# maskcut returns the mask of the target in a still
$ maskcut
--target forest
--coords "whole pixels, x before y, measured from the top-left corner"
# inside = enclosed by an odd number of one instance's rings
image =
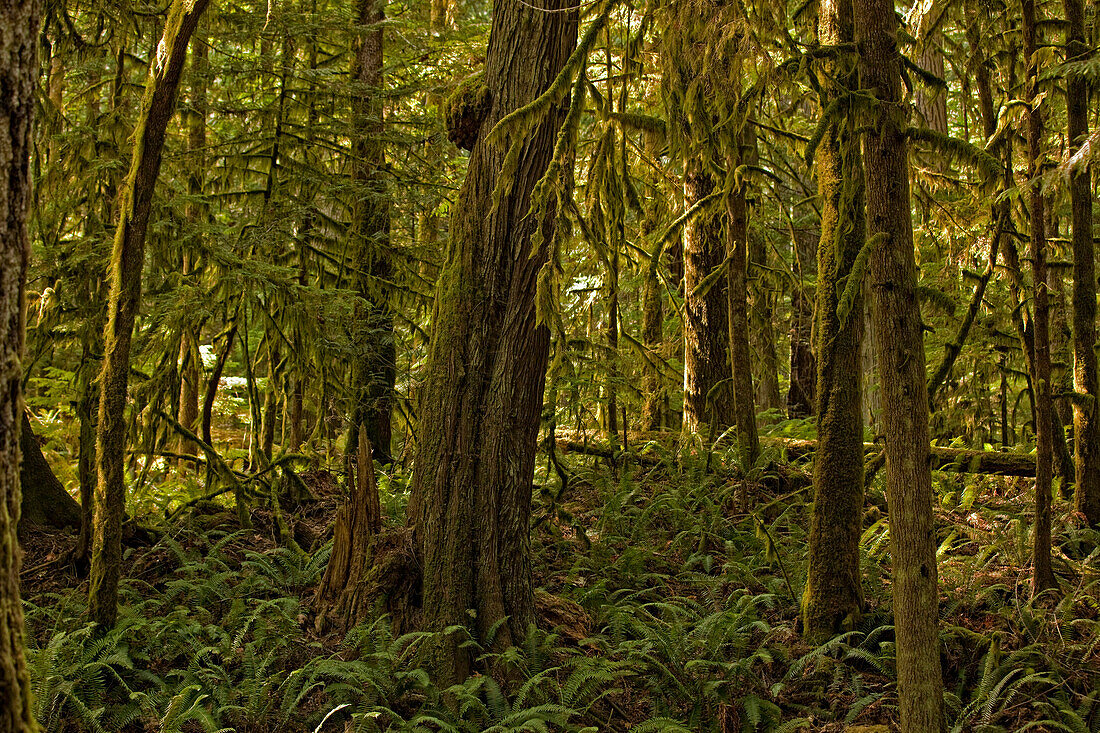
[[[1096,254],[1100,156],[1100,2],[1086,0],[0,0],[0,733],[364,733],[379,732],[1100,733],[1100,430]]]

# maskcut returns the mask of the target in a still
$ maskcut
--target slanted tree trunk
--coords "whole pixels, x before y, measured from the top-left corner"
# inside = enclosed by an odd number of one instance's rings
[[[20,480],[22,494],[20,530],[27,526],[59,528],[81,527],[81,507],[68,493],[56,476],[42,452],[25,410],[22,419],[20,446],[21,451]]]
[[[209,0],[174,0],[167,17],[164,34],[150,68],[135,136],[131,166],[120,197],[120,207],[111,263],[111,280],[108,309],[96,445],[98,482],[95,494],[88,610],[93,622],[111,628],[117,617],[117,591],[121,567],[121,528],[126,494],[123,470],[125,454],[125,416],[132,335],[140,299],[145,237],[168,124],[171,119],[190,37]]]
[[[753,384],[751,351],[749,340],[748,287],[749,248],[748,235],[748,205],[743,184],[730,194],[727,204],[729,215],[728,240],[729,263],[728,284],[728,329],[735,418],[740,456],[743,468],[747,471],[753,466],[759,454],[759,440],[756,422],[755,393]]]
[[[1027,115],[1028,175],[1030,184],[1027,198],[1030,237],[1029,242],[1033,280],[1034,321],[1032,386],[1035,394],[1036,452],[1035,519],[1032,554],[1033,566],[1032,587],[1035,595],[1056,586],[1051,563],[1051,540],[1053,457],[1051,377],[1048,276],[1046,259],[1045,196],[1037,180],[1041,170],[1043,124],[1038,100],[1038,39],[1035,0],[1021,0],[1024,47],[1026,66],[1025,93],[1029,108]]]
[[[693,217],[684,227],[683,248],[685,300],[684,305],[684,428],[691,431],[698,431],[701,425],[713,424],[718,431],[733,424],[735,420],[732,392],[730,388],[729,331],[727,285],[725,277],[712,278],[704,293],[699,287],[725,261],[726,249],[723,241],[721,214],[707,212]],[[690,208],[714,191],[714,179],[696,162],[688,161],[684,179],[685,208]]]
[[[1070,186],[1072,225],[1073,287],[1072,291],[1073,319],[1074,386],[1081,398],[1074,401],[1074,452],[1077,480],[1074,497],[1074,508],[1094,527],[1100,527],[1100,410],[1097,406],[1100,390],[1096,352],[1096,282],[1092,211],[1093,204],[1091,171],[1087,166],[1071,171]],[[1071,153],[1078,151],[1088,135],[1089,83],[1085,76],[1072,76],[1066,80],[1067,118],[1067,136]],[[1086,59],[1090,52],[1085,36],[1085,14],[1082,0],[1063,0],[1066,19],[1066,59],[1076,61]]]
[[[535,618],[529,549],[529,519],[535,452],[550,339],[549,329],[536,321],[535,299],[538,274],[548,259],[556,212],[530,216],[532,190],[548,168],[564,109],[557,104],[526,138],[510,180],[500,180],[508,145],[487,135],[504,116],[536,99],[560,73],[576,41],[577,13],[568,0],[536,0],[537,8],[518,0],[496,0],[484,73],[484,85],[490,100],[479,122],[466,176],[452,219],[452,241],[440,277],[419,413],[420,432],[408,514],[423,567],[423,626],[437,632],[455,625],[470,626],[486,641],[489,629],[496,627],[495,647],[520,641]],[[466,677],[472,662],[458,635],[450,634],[434,648],[433,663],[447,682]],[[531,240],[537,226],[541,234],[537,248]],[[497,205],[493,205],[493,192],[502,187]]]
[[[855,283],[851,299],[841,303],[841,295],[852,274],[852,268],[865,241],[863,166],[851,116],[846,116],[831,123],[816,152],[815,163],[821,207],[821,220],[818,265],[816,353],[818,370],[817,393],[818,444],[814,462],[814,497],[810,531],[808,576],[802,603],[803,631],[810,640],[821,640],[853,628],[860,619],[864,604],[860,570],[859,539],[862,531],[863,489],[862,341],[864,321],[862,283]],[[823,48],[854,42],[852,0],[822,0],[819,8],[818,37]],[[844,74],[844,62],[824,61],[818,74],[822,95],[819,106],[823,110],[857,80],[854,71]]]
[[[20,474],[21,426],[25,419],[21,386],[25,312],[24,294],[29,247],[26,222],[31,195],[29,158],[38,66],[36,55],[39,26],[39,3],[35,0],[3,0],[0,4],[0,112],[0,364],[4,364],[0,376],[0,733],[33,733],[38,730],[32,714],[30,682],[23,649],[24,621],[19,587],[21,552],[16,536],[21,504]]]
[[[364,429],[378,459],[383,464],[391,461],[393,391],[396,377],[396,346],[394,338],[394,316],[389,301],[389,284],[393,268],[389,245],[390,216],[388,194],[384,171],[385,153],[382,136],[384,130],[383,81],[383,27],[385,0],[357,0],[358,43],[352,72],[357,100],[353,111],[354,145],[353,177],[359,188],[353,214],[353,235],[360,250],[360,273],[359,294],[364,303],[360,315],[362,326],[361,352],[354,373],[356,396],[347,451],[351,455],[356,449],[358,431]]]
[[[866,171],[867,229],[870,247],[870,285],[882,394],[892,566],[894,623],[896,631],[899,710],[902,733],[938,733],[945,728],[942,677],[939,654],[937,569],[931,482],[926,374],[911,215],[906,132],[907,112],[902,101],[900,60],[897,42],[898,24],[894,0],[854,0],[855,32],[860,54],[860,83],[879,100],[864,124],[863,150]]]

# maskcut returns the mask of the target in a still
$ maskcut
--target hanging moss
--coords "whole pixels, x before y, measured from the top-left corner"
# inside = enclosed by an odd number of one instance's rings
[[[444,120],[448,139],[462,150],[472,150],[477,140],[481,124],[490,108],[492,97],[490,90],[484,83],[484,73],[480,71],[464,80],[446,101],[444,105]]]

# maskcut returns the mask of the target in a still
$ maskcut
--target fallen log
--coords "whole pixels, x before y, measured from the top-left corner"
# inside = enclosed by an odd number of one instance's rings
[[[1034,478],[1035,474],[1035,455],[1013,452],[984,451],[933,446],[931,450],[932,470],[949,472]],[[563,452],[571,452],[610,459],[617,454],[604,444],[581,441],[571,437],[556,437],[557,448]],[[761,437],[761,444],[782,448],[790,459],[808,458],[816,449],[818,441]],[[662,461],[659,457],[651,454],[631,452],[629,459],[643,465],[656,465]],[[882,445],[871,443],[864,443],[865,455],[882,451]]]
[[[932,446],[931,451],[931,469],[948,472],[1024,477],[1035,477],[1035,459],[1033,455],[1016,452],[983,451]],[[806,458],[816,449],[817,442],[813,440],[794,440],[772,439],[768,442],[783,448],[789,458]],[[882,450],[881,444],[864,443],[865,454],[876,453]]]

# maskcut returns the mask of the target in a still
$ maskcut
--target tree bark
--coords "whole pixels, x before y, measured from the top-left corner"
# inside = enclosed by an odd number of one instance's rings
[[[353,232],[360,254],[359,294],[364,304],[360,313],[363,332],[355,379],[358,395],[353,411],[348,454],[355,453],[358,430],[365,430],[379,462],[385,464],[391,461],[393,391],[396,378],[396,344],[394,338],[394,317],[388,291],[393,268],[389,245],[390,215],[388,194],[384,171],[385,153],[382,137],[384,131],[383,78],[383,28],[385,0],[357,0],[358,42],[352,75],[356,86],[356,103],[353,111],[354,143],[353,177],[359,188],[353,215]]]
[[[192,200],[186,208],[186,217],[189,224],[201,232],[207,209],[197,200],[203,195],[206,164],[207,120],[209,109],[207,94],[207,45],[201,35],[195,35],[192,43],[190,109],[188,117],[188,152],[191,162],[188,180],[188,193]],[[185,315],[183,332],[181,336],[180,374],[181,378],[178,415],[178,423],[197,434],[198,428],[200,384],[202,376],[202,362],[199,350],[199,335],[191,319]],[[194,277],[196,257],[188,250],[183,253],[182,271],[185,276]],[[197,455],[197,445],[181,436],[179,440],[178,451],[183,456]],[[201,251],[201,234],[196,234],[195,251]],[[180,466],[186,469],[187,461],[181,461]]]
[[[31,195],[30,160],[32,119],[35,106],[35,86],[38,73],[37,50],[40,4],[34,0],[3,0],[0,4],[0,87],[5,91],[0,97],[0,364],[4,365],[0,373],[0,733],[33,733],[38,730],[31,709],[31,687],[23,649],[24,623],[19,585],[21,552],[16,536],[21,504],[20,472],[21,430],[23,421],[22,368],[25,314],[25,285],[29,249],[27,218]]]
[[[802,603],[803,628],[808,639],[821,640],[854,627],[863,612],[864,600],[861,583],[859,541],[862,529],[863,489],[862,341],[864,321],[862,284],[857,284],[855,298],[841,306],[841,294],[865,241],[863,165],[853,130],[854,120],[846,118],[832,122],[818,148],[815,160],[821,209],[820,240],[817,259],[817,414],[818,440],[814,463],[814,498],[810,529],[808,577]],[[818,36],[823,48],[854,42],[851,0],[822,0],[819,7]],[[821,110],[858,81],[854,71],[844,74],[842,63],[824,61],[818,75],[822,90]]]
[[[567,0],[548,0],[537,8],[516,0],[496,0],[484,75],[491,99],[472,150],[467,173],[452,220],[452,242],[440,277],[419,413],[420,430],[408,512],[423,567],[423,623],[428,630],[439,631],[455,625],[470,626],[488,643],[487,633],[496,625],[495,646],[505,646],[523,638],[535,617],[529,550],[529,518],[535,451],[550,338],[548,328],[535,319],[536,278],[549,256],[556,212],[530,216],[532,190],[548,168],[564,110],[558,104],[526,138],[510,181],[499,180],[508,145],[486,137],[501,118],[537,98],[559,74],[576,42],[577,14]],[[473,662],[455,634],[450,634],[432,650],[432,663],[447,681],[465,678]],[[537,249],[531,239],[540,226],[541,239]],[[503,188],[495,206],[492,197],[499,183]]]
[[[692,218],[684,227],[683,248],[685,298],[684,311],[684,428],[691,431],[698,431],[701,425],[715,424],[715,429],[720,431],[733,424],[735,419],[730,379],[728,298],[726,278],[718,277],[705,292],[696,292],[700,285],[726,258],[726,248],[722,238],[721,213],[703,213]],[[686,208],[692,207],[715,190],[713,177],[703,170],[698,162],[688,161],[685,165],[684,187]]]
[[[867,203],[867,235],[874,243],[870,258],[870,288],[873,295],[873,318],[882,392],[893,587],[893,602],[897,644],[898,695],[902,733],[937,733],[945,728],[942,677],[939,652],[937,571],[929,452],[929,436],[925,359],[919,303],[915,289],[917,280],[910,202],[906,130],[907,112],[902,101],[900,55],[897,44],[898,24],[894,0],[856,0],[854,4],[861,85],[873,92],[878,101],[863,137]]]
[[[131,166],[121,194],[119,216],[112,255],[108,309],[96,445],[98,480],[95,495],[88,611],[94,623],[112,628],[117,616],[117,591],[121,566],[121,528],[126,495],[123,470],[126,432],[125,416],[132,335],[140,300],[145,237],[168,124],[172,115],[189,41],[208,0],[174,0],[167,17],[165,30],[155,58],[151,62],[135,138]]]
[[[729,266],[728,277],[728,330],[735,419],[741,461],[747,472],[759,457],[759,440],[756,422],[755,393],[753,384],[751,350],[749,340],[748,289],[747,285],[749,261],[748,246],[748,205],[743,184],[731,193],[727,202],[729,216],[728,239]]]
[[[1095,351],[1096,339],[1096,296],[1097,290],[1092,212],[1093,202],[1091,169],[1087,168],[1071,171],[1070,188],[1072,224],[1073,285],[1072,292],[1073,318],[1074,387],[1080,397],[1074,401],[1074,454],[1077,476],[1073,507],[1094,527],[1100,527],[1100,410],[1096,407],[1100,394],[1100,379]],[[1084,76],[1072,76],[1066,80],[1067,118],[1067,135],[1070,153],[1078,151],[1088,135],[1089,83]],[[1063,0],[1066,19],[1066,59],[1076,61],[1087,59],[1090,53],[1085,34],[1085,14],[1082,0]]]
[[[1027,112],[1028,177],[1029,247],[1033,277],[1034,369],[1032,384],[1035,395],[1036,451],[1035,520],[1032,554],[1033,568],[1032,585],[1033,593],[1037,594],[1056,586],[1051,563],[1051,541],[1053,458],[1051,375],[1048,271],[1046,259],[1046,234],[1045,197],[1038,179],[1041,169],[1043,123],[1038,100],[1038,36],[1035,0],[1021,0],[1025,62],[1026,66],[1025,93],[1029,108]]]
[[[365,432],[361,431],[358,438],[356,480],[352,486],[350,496],[338,511],[335,525],[333,549],[314,601],[318,611],[317,626],[322,629],[330,623],[345,632],[363,619],[373,608],[372,587],[372,545],[382,526],[379,494],[374,472],[371,448]]]

